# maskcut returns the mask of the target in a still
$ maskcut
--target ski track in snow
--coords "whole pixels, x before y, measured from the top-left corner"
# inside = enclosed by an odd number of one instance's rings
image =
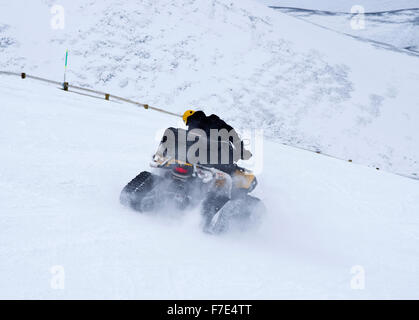
[[[2,152],[0,168],[0,298],[135,298],[184,299],[367,298],[418,298],[419,280],[417,270],[419,263],[419,185],[416,181],[283,146],[270,141],[265,141],[264,166],[255,194],[263,199],[269,211],[261,228],[253,232],[216,237],[203,234],[200,230],[198,209],[193,210],[178,219],[141,215],[122,207],[118,201],[119,192],[126,183],[140,171],[145,169],[157,145],[156,132],[168,126],[177,124],[174,118],[128,105],[112,103],[64,92],[32,81],[0,77],[0,148]],[[364,290],[350,289],[351,269],[355,264],[365,267],[366,285]],[[52,276],[49,269],[55,265],[63,266],[65,271],[65,290],[55,290],[50,287]]]

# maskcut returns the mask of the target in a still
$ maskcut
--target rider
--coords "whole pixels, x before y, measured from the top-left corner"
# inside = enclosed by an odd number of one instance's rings
[[[202,129],[210,138],[210,130],[213,129],[219,130],[226,129],[229,134],[229,142],[233,146],[235,150],[240,150],[240,158],[244,160],[248,160],[252,156],[251,152],[245,149],[243,142],[239,137],[237,133],[234,128],[229,125],[224,121],[217,116],[213,114],[208,116],[202,111],[186,110],[183,115],[183,120],[188,127],[188,131],[195,129]],[[225,171],[229,171],[230,167],[235,166],[234,163],[229,163],[231,164],[223,165],[218,164],[215,166],[220,167],[221,165],[221,170]]]

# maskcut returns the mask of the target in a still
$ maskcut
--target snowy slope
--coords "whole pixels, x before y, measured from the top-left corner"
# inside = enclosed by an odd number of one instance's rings
[[[140,1],[125,2],[114,0],[84,2],[78,0],[64,3],[66,22],[64,30],[51,30],[49,8],[55,1],[1,1],[0,20],[1,57],[0,69],[22,70],[57,79],[62,79],[64,49],[70,48],[69,82],[111,91],[154,105],[180,112],[191,106],[200,107],[209,112],[216,112],[237,127],[263,128],[266,136],[278,141],[327,153],[357,162],[414,177],[419,173],[418,151],[419,134],[416,128],[419,116],[419,59],[396,52],[385,50],[314,26],[270,9],[259,3],[247,0],[233,1],[222,0]]]
[[[350,13],[353,5],[361,5],[365,8],[366,12],[374,12],[394,10],[415,8],[419,7],[419,0],[366,0],[356,2],[352,0],[256,0],[259,2],[271,6],[277,6],[310,9]]]
[[[0,150],[0,298],[147,298],[190,299],[316,298],[419,298],[419,277],[417,271],[419,264],[419,185],[416,181],[283,146],[271,141],[265,140],[264,171],[259,177],[260,185],[254,192],[266,202],[268,213],[264,225],[255,233],[218,237],[205,235],[200,232],[198,212],[193,211],[178,219],[154,218],[137,214],[119,205],[118,194],[125,183],[141,170],[145,169],[156,146],[155,135],[161,128],[178,123],[175,118],[123,104],[105,101],[65,92],[31,81],[1,76],[0,81]],[[361,265],[365,271],[365,290],[351,290],[351,267]],[[65,269],[64,290],[51,289],[51,268],[57,265]]]
[[[413,9],[404,9],[392,11],[386,11],[375,13],[366,13],[364,16],[364,26],[362,29],[352,28],[352,22],[360,16],[349,13],[338,13],[327,11],[302,9],[296,8],[273,7],[274,9],[308,21],[316,25],[349,35],[361,40],[380,43],[385,47],[403,50],[408,50],[407,53],[416,53],[419,57],[419,8]]]

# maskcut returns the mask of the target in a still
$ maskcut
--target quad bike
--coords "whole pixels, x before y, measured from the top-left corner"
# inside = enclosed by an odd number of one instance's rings
[[[179,160],[175,152],[170,156],[163,146],[165,139],[170,130],[175,133],[186,133],[184,129],[167,128],[157,151],[152,158],[150,165],[154,169],[154,173],[143,171],[124,187],[120,196],[120,203],[140,212],[155,212],[167,206],[181,211],[189,208],[193,208],[201,204],[202,224],[203,230],[208,233],[217,234],[233,229],[245,230],[257,224],[264,211],[264,207],[261,201],[257,198],[249,195],[255,188],[257,184],[257,179],[250,171],[240,167],[233,163],[227,166],[229,172],[222,171],[216,166],[202,164]]]

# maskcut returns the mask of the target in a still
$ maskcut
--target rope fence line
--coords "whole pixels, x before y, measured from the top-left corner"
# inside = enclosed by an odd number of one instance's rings
[[[96,90],[81,87],[73,85],[71,85],[67,82],[61,82],[26,74],[27,73],[21,73],[5,71],[0,70],[0,74],[6,75],[17,76],[21,77],[23,79],[27,78],[47,83],[61,86],[64,91],[72,92],[68,90],[70,88],[81,91],[92,93],[103,97],[102,99],[108,100],[112,99],[128,103],[148,109],[174,116],[182,118],[182,115],[177,114],[160,108],[150,106],[147,104],[143,104],[133,100]],[[318,150],[317,151],[302,147],[291,145],[283,142],[279,142],[283,145],[294,148],[314,153],[335,159],[352,163],[356,163],[351,159],[346,159],[335,156],[322,152]],[[390,173],[415,180],[419,180],[419,176],[415,173],[411,175],[403,174],[402,173],[390,172]],[[382,170],[376,166],[361,164],[370,168],[374,168],[377,170]],[[76,93],[78,92],[72,91]]]
[[[62,87],[64,91],[68,91],[69,88],[77,90],[91,93],[96,94],[103,97],[103,99],[108,100],[113,99],[124,102],[128,103],[148,109],[167,114],[181,118],[182,116],[178,114],[159,108],[155,107],[132,100],[108,93],[96,90],[81,87],[69,84],[68,82],[61,82],[48,79],[31,75],[24,73],[20,73],[5,71],[0,71],[0,74],[6,75],[17,76],[21,77],[23,79],[31,79],[51,84],[58,85]]]
[[[373,165],[370,165],[356,162],[351,159],[342,158],[340,157],[325,153],[318,150],[314,150],[307,148],[302,147],[288,144],[284,142],[280,142],[282,145],[296,149],[318,154],[327,157],[342,161],[343,161],[360,165],[379,171],[381,171],[393,174],[414,180],[419,180],[419,175],[416,173],[412,173],[411,175],[394,172],[391,171],[381,170],[381,168]]]

